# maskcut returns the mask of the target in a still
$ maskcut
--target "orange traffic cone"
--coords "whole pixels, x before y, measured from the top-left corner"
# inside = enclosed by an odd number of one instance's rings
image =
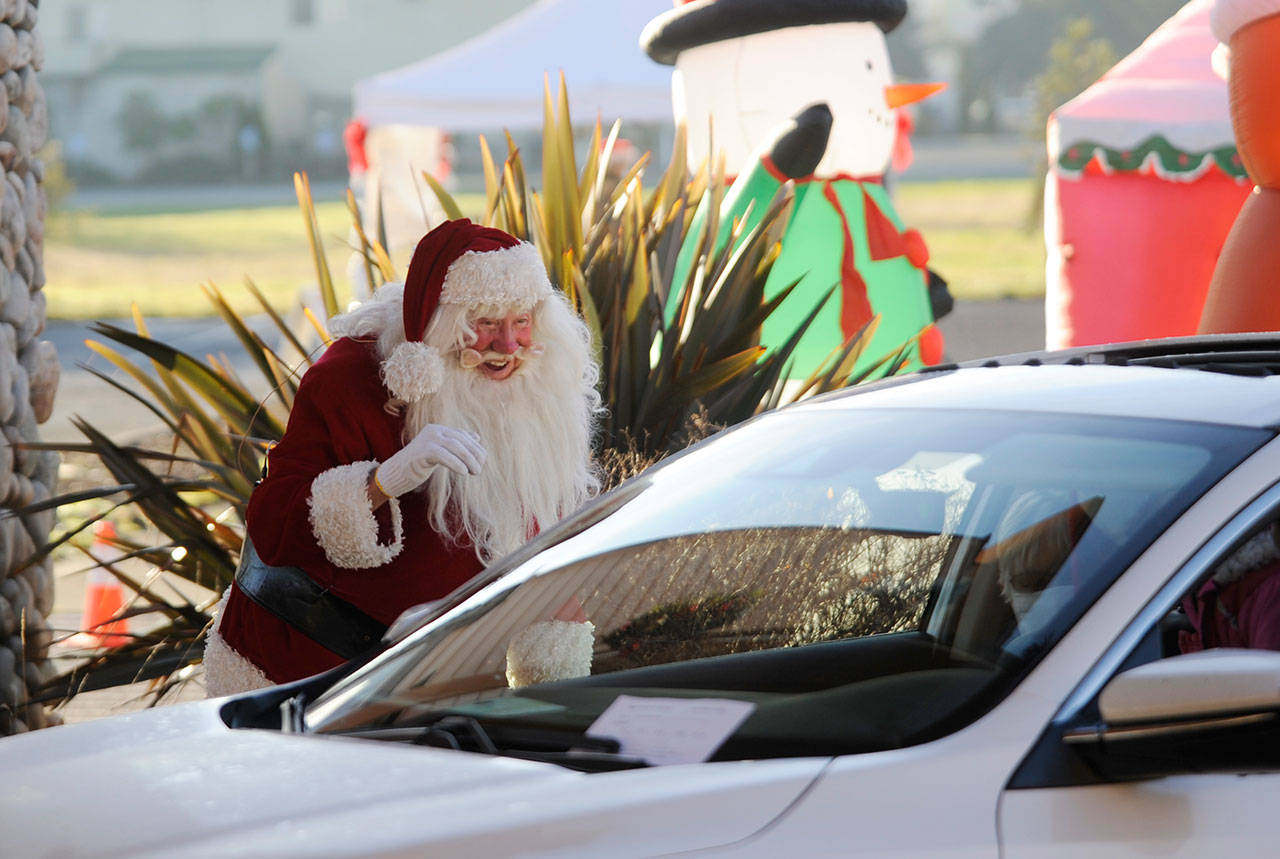
[[[80,632],[70,638],[69,644],[79,647],[108,648],[117,647],[129,641],[127,618],[117,618],[125,604],[124,586],[110,571],[101,567],[95,567],[88,572]],[[122,554],[112,543],[116,537],[114,524],[106,520],[99,520],[94,529],[95,538],[89,552],[98,562],[111,563]]]

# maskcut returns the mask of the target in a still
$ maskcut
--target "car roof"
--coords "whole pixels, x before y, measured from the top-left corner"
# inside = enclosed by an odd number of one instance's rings
[[[844,391],[811,401],[807,408],[820,409],[919,407],[935,409],[978,409],[1026,412],[1047,412],[1192,421],[1269,428],[1280,428],[1280,334],[1176,338],[1064,350],[1023,353],[931,368],[918,373]]]

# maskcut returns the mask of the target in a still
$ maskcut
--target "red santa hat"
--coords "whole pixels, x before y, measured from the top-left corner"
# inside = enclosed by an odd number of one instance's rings
[[[469,308],[517,312],[531,309],[553,291],[540,255],[534,246],[501,230],[472,223],[466,218],[446,221],[425,235],[416,246],[404,284],[403,307],[404,342],[382,363],[383,380],[392,395],[406,402],[415,402],[439,389],[444,365],[438,349],[422,342],[440,305],[457,305]]]

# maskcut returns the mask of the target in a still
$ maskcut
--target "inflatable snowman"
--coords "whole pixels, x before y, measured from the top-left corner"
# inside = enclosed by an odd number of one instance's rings
[[[734,220],[744,217],[753,228],[784,181],[795,180],[795,206],[765,290],[768,301],[798,279],[799,285],[765,321],[762,342],[770,348],[786,342],[835,284],[838,294],[824,304],[793,354],[792,378],[807,376],[878,315],[878,326],[856,369],[863,369],[906,344],[909,365],[937,363],[942,357],[942,338],[934,323],[934,305],[950,308],[944,285],[934,276],[934,299],[931,303],[927,248],[918,231],[905,229],[882,182],[894,151],[900,108],[941,89],[939,84],[893,84],[885,37],[906,15],[906,0],[692,0],[650,21],[640,43],[652,59],[673,66],[673,100],[677,121],[686,124],[691,164],[724,154],[727,175],[736,177],[722,205],[718,243],[726,241]],[[681,284],[693,260],[700,224],[693,224],[673,281]]]

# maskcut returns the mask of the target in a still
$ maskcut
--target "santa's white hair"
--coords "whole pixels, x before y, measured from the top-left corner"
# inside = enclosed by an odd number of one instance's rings
[[[596,386],[600,373],[592,356],[589,330],[560,292],[554,290],[531,308],[439,304],[422,341],[439,350],[445,366],[440,390],[406,407],[404,434],[406,441],[430,423],[470,430],[478,434],[488,455],[479,475],[464,475],[439,467],[420,489],[429,495],[430,524],[438,533],[456,541],[465,535],[485,564],[512,550],[582,504],[599,489],[599,478],[590,450],[601,400]],[[477,340],[473,320],[532,311],[532,338],[544,351],[526,357],[512,376],[495,381],[460,364],[460,352]],[[375,338],[383,361],[405,340],[403,324],[403,284],[392,282],[381,286],[370,300],[331,320],[330,331],[339,336]]]

